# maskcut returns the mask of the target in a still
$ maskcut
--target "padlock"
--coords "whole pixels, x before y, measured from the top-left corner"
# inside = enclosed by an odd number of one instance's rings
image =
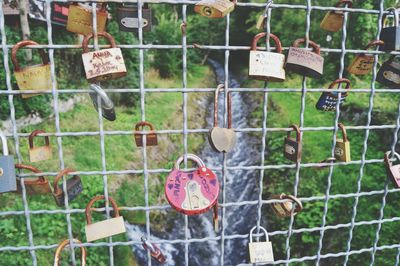
[[[135,4],[123,4],[122,7],[118,7],[117,12],[117,19],[119,26],[119,30],[129,32],[134,32],[138,30],[139,26],[138,11],[138,6]],[[150,8],[149,8],[148,4],[144,4],[142,8],[142,31],[151,31],[152,27],[152,13]]]
[[[334,157],[330,157],[326,159],[319,162],[320,164],[325,163],[334,163],[338,160]],[[329,165],[324,165],[322,166],[320,165],[316,167],[320,170],[321,170],[325,168],[329,167]]]
[[[22,193],[22,187],[20,183],[20,182],[24,182],[25,188],[28,195],[42,194],[46,194],[51,193],[51,189],[48,181],[44,176],[40,176],[38,177],[33,179],[29,179],[25,178],[18,180],[21,181],[17,183],[17,191],[18,193]],[[17,169],[23,169],[28,170],[34,173],[41,173],[43,172],[33,166],[21,164],[16,164],[15,167]]]
[[[277,216],[281,218],[290,217],[292,214],[295,215],[303,209],[303,206],[300,200],[295,197],[291,195],[287,195],[283,193],[281,194],[272,196],[272,199],[276,199],[283,200],[289,199],[290,201],[272,203],[271,206],[274,212]]]
[[[36,162],[46,160],[48,160],[52,158],[52,152],[50,144],[49,136],[44,137],[45,141],[45,145],[43,146],[34,147],[34,137],[38,135],[38,134],[42,134],[46,133],[45,131],[41,130],[35,130],[30,134],[29,139],[29,156],[30,162]]]
[[[16,179],[16,173],[14,164],[14,160],[13,156],[9,155],[8,151],[8,147],[6,138],[3,132],[1,130],[0,133],[0,138],[2,142],[3,155],[1,156],[0,157],[0,193],[6,192],[15,191],[17,190]]]
[[[294,162],[297,162],[301,160],[302,148],[301,137],[301,133],[299,127],[294,124],[290,126],[296,133],[296,139],[292,138],[291,135],[291,131],[288,131],[287,136],[284,140],[284,157]]]
[[[143,137],[146,136],[146,146],[154,146],[158,145],[158,141],[156,133],[154,131],[154,126],[150,122],[142,121],[143,122],[138,122],[135,126],[135,132],[134,134],[135,140],[137,147],[142,147],[143,145]],[[149,133],[145,134],[140,133],[142,132],[145,127],[147,127],[150,129]]]
[[[80,3],[74,3],[69,5],[67,24],[66,29],[71,32],[79,34],[86,35],[93,33],[93,16],[91,7]],[[97,10],[96,14],[97,24],[97,32],[103,32],[105,31],[108,14],[106,10],[107,8],[107,3],[101,4],[101,8]]]
[[[198,167],[195,171],[184,171],[180,170],[180,165],[184,160],[184,156],[179,157],[175,164],[173,169],[167,177],[165,185],[165,195],[170,205],[177,211],[187,215],[195,215],[207,212],[209,210],[214,207],[213,217],[215,229],[218,229],[218,211],[215,210],[218,203],[219,189],[219,184],[217,176],[212,170],[207,168],[202,160],[197,156],[193,154],[187,154],[187,159],[194,161]]]
[[[35,42],[30,40],[25,40],[20,42],[19,42],[13,46],[11,56],[12,62],[14,66],[14,72],[17,83],[20,90],[32,90],[39,91],[50,90],[52,89],[52,85],[49,60],[47,55],[43,49],[39,49],[39,53],[43,63],[39,65],[27,66],[21,69],[18,61],[16,56],[19,49],[26,46],[31,45],[39,45]],[[22,98],[29,98],[40,94],[21,94]]]
[[[399,57],[395,55],[392,55],[389,60],[383,63],[379,70],[377,74],[376,81],[390,88],[396,89],[400,89],[400,66]]]
[[[386,10],[389,14],[393,14],[394,20],[393,18],[393,23],[392,25],[388,25],[388,14],[384,14],[383,19],[383,27],[380,33],[380,35],[379,39],[383,41],[384,43],[385,44],[379,47],[381,51],[395,51],[400,50],[400,28],[399,21],[400,17],[397,10],[397,9],[393,8],[393,7]]]
[[[349,162],[351,161],[350,148],[350,143],[347,137],[347,135],[345,127],[342,123],[339,123],[338,126],[341,130],[343,139],[336,138],[336,145],[334,151],[335,158],[340,161],[345,162]]]
[[[346,85],[345,89],[348,90],[344,93],[341,93],[341,98],[339,99],[338,97],[339,93],[337,92],[329,93],[331,92],[323,92],[320,97],[316,105],[317,110],[328,111],[334,111],[336,110],[336,106],[339,100],[339,106],[342,105],[348,95],[348,91],[350,90],[350,80],[349,80],[345,78],[340,78],[342,79],[338,79],[331,83],[328,89],[333,89],[334,86],[343,83],[347,84]]]
[[[60,266],[61,264],[61,253],[62,251],[65,247],[70,245],[70,241],[68,238],[60,243],[56,250],[54,260],[54,266]],[[82,266],[86,266],[86,249],[82,246],[80,247],[81,251],[81,261],[80,265]],[[72,242],[76,244],[82,244],[82,242],[77,239],[72,239]]]
[[[285,67],[286,71],[291,71],[300,74],[304,76],[315,78],[321,78],[323,74],[324,58],[320,54],[320,50],[319,45],[309,39],[309,44],[313,49],[313,51],[309,51],[304,48],[299,48],[300,44],[305,43],[306,40],[304,39],[297,39],[289,49],[289,50]]]
[[[99,82],[114,79],[120,78],[126,75],[126,68],[121,50],[121,49],[116,47],[116,44],[114,39],[109,33],[105,32],[98,32],[98,36],[104,37],[110,42],[111,48],[90,52],[88,47],[89,41],[95,36],[91,33],[85,36],[82,43],[83,51],[82,58],[86,75],[87,80],[90,82]]]
[[[398,164],[394,165],[393,162],[390,157],[391,151],[389,151],[385,153],[384,157],[384,161],[386,169],[387,174],[389,178],[393,184],[396,188],[400,188],[400,164]],[[400,156],[398,153],[394,152],[394,158],[398,160],[395,161],[400,161]]]
[[[58,185],[59,180],[64,176],[70,174],[68,173],[74,172],[74,170],[69,168],[66,168],[59,173],[54,180],[53,185],[53,195],[58,206],[63,207],[61,206],[65,206],[64,195],[63,184]],[[83,190],[83,186],[80,178],[78,175],[74,175],[71,179],[67,179],[67,194],[68,202],[69,202],[76,198]]]
[[[336,32],[340,30],[343,26],[344,20],[344,12],[342,11],[329,11],[325,16],[323,20],[320,25],[320,27],[324,30],[331,32]],[[351,2],[353,1],[345,0],[341,0],[334,6],[338,8],[340,7],[344,7],[347,5],[348,8],[351,8],[353,3]]]
[[[249,77],[255,79],[268,81],[281,82],[285,80],[285,72],[284,68],[285,58],[284,54],[282,54],[282,46],[280,41],[278,37],[271,33],[270,36],[276,45],[276,52],[257,51],[257,43],[259,39],[265,37],[267,34],[263,32],[256,35],[253,40],[251,49],[250,53],[249,64]]]
[[[203,16],[211,18],[222,18],[234,10],[237,0],[232,1],[226,0],[202,0],[196,4],[194,8],[195,12],[196,12]]]
[[[101,106],[102,112],[102,116],[106,119],[110,121],[115,121],[116,117],[115,111],[114,108],[114,104],[103,89],[102,89],[100,85],[96,84],[90,84],[90,89],[94,91],[94,93],[89,93],[96,111],[98,111],[98,96],[100,96]]]
[[[350,65],[347,69],[348,72],[355,75],[366,75],[370,73],[373,67],[375,60],[375,56],[371,54],[367,54],[363,53],[356,56]],[[377,46],[381,46],[385,43],[384,42],[379,40],[375,40],[375,41],[370,42],[365,49],[366,50]]]
[[[96,201],[100,200],[105,199],[105,195],[99,195],[101,196],[96,196],[92,198],[86,207],[85,212],[87,224],[85,227],[86,237],[88,242],[94,241],[103,238],[119,234],[126,232],[126,230],[123,217],[119,215],[118,207],[116,203],[112,197],[108,197],[109,201],[113,207],[114,217],[100,222],[92,223],[91,215],[90,211],[92,206]]]
[[[221,152],[228,152],[232,150],[236,143],[236,136],[234,131],[232,128],[232,112],[231,107],[232,103],[231,96],[231,92],[228,92],[227,99],[228,97],[228,128],[223,128],[218,126],[218,97],[221,90],[224,90],[224,85],[220,84],[217,88],[215,93],[214,106],[214,125],[210,132],[209,137],[209,141],[211,145],[216,151]]]
[[[249,251],[250,263],[269,263],[274,262],[274,257],[273,253],[272,244],[269,240],[268,231],[267,233],[266,229],[260,226],[258,227],[264,232],[265,236],[265,242],[253,242],[253,233],[257,226],[255,226],[251,229],[249,237],[250,239],[249,247]]]
[[[51,2],[51,19],[52,23],[59,24],[57,25],[65,26],[67,25],[69,9],[69,4],[67,3]]]
[[[146,237],[142,236],[141,239],[143,248],[148,251],[150,251],[150,255],[157,261],[162,264],[166,262],[166,259],[164,255],[161,251],[156,245],[149,242]]]

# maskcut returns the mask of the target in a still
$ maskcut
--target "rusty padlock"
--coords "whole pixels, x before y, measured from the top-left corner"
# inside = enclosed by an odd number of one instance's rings
[[[32,90],[39,91],[50,90],[52,89],[52,85],[49,60],[47,55],[43,49],[39,49],[39,53],[42,60],[42,64],[38,65],[28,66],[21,68],[19,63],[17,59],[17,53],[20,48],[30,45],[39,45],[35,42],[30,40],[24,40],[14,45],[12,49],[11,56],[12,62],[14,66],[14,72],[17,83],[20,90]],[[40,94],[21,94],[22,98],[29,98]]]
[[[158,145],[158,140],[157,135],[154,131],[154,126],[150,122],[142,121],[143,122],[138,122],[135,126],[135,131],[134,136],[137,147],[142,147],[143,145],[143,137],[146,136],[146,146],[154,146]],[[149,133],[145,134],[140,133],[142,132],[145,127],[147,127],[150,129]]]
[[[370,73],[373,67],[375,60],[375,55],[363,53],[356,56],[350,65],[347,69],[348,72],[355,75],[366,75]],[[380,40],[376,40],[371,42],[366,46],[365,50],[378,46],[383,46],[384,42]]]
[[[105,195],[99,195],[101,196],[96,196],[91,199],[87,205],[85,211],[86,218],[87,224],[85,227],[86,237],[88,242],[94,241],[103,238],[107,237],[126,232],[126,230],[123,217],[119,215],[118,207],[116,203],[112,197],[108,197],[109,201],[112,205],[114,214],[114,218],[107,219],[99,222],[92,223],[91,213],[90,215],[91,208],[94,203],[99,200],[105,199]]]
[[[59,180],[64,176],[70,174],[68,173],[74,172],[74,170],[69,168],[66,168],[59,173],[54,180],[53,185],[53,195],[58,206],[63,207],[61,206],[65,206],[63,184],[58,185]],[[67,179],[67,192],[68,202],[69,202],[76,198],[83,190],[83,186],[80,178],[78,175],[74,175],[71,179]]]
[[[384,157],[384,161],[386,169],[387,174],[389,178],[393,184],[396,188],[400,188],[400,164],[398,164],[394,165],[393,162],[390,157],[391,151],[389,151],[385,153]],[[393,158],[398,159],[395,161],[400,161],[400,156],[398,153],[394,152]]]
[[[320,54],[320,50],[319,45],[309,39],[309,45],[313,48],[312,52],[304,48],[299,48],[300,44],[305,43],[306,40],[303,38],[301,39],[297,39],[289,49],[286,63],[285,68],[288,71],[294,72],[301,75],[314,78],[321,78],[323,74],[324,58]]]
[[[107,39],[111,45],[111,48],[90,52],[88,47],[89,41],[95,36],[91,33],[85,36],[82,43],[82,47],[84,52],[82,55],[82,60],[83,62],[87,80],[91,82],[99,82],[107,80],[121,78],[127,74],[126,68],[122,54],[121,49],[116,47],[116,44],[114,39],[109,33],[105,32],[98,32],[98,36],[103,37]]]
[[[150,255],[157,261],[162,264],[166,262],[166,259],[164,255],[158,247],[158,246],[149,242],[146,237],[142,236],[141,239],[143,248],[148,251],[150,251]]]
[[[284,68],[285,58],[284,54],[282,54],[282,46],[280,41],[278,37],[271,33],[270,36],[275,43],[276,47],[276,52],[257,51],[257,42],[268,34],[263,32],[256,35],[253,40],[250,53],[249,64],[249,77],[255,79],[259,80],[281,82],[285,80],[285,72]]]
[[[119,30],[129,32],[134,32],[138,30],[139,26],[138,11],[138,6],[135,4],[123,4],[122,7],[118,7],[117,12],[117,19],[119,26]],[[142,9],[142,27],[143,31],[150,31],[152,28],[152,12],[147,3],[144,3]]]
[[[336,145],[334,151],[334,155],[337,160],[344,162],[350,162],[351,160],[350,147],[350,143],[347,137],[346,129],[344,125],[345,124],[339,123],[338,126],[341,129],[342,133],[342,139],[337,138],[336,141]]]
[[[211,18],[222,18],[234,10],[237,0],[230,1],[228,0],[201,0],[200,2],[196,3],[196,4],[194,8],[195,12],[196,12],[203,16]]]
[[[54,266],[60,266],[61,264],[61,253],[64,248],[69,245],[70,245],[70,241],[68,238],[60,243],[56,250],[54,260]],[[86,249],[82,246],[80,247],[81,251],[81,261],[80,265],[82,266],[86,266]],[[82,244],[82,242],[76,239],[72,239],[73,243],[80,244]]]
[[[350,80],[349,80],[345,78],[340,78],[342,79],[338,79],[331,83],[328,89],[333,89],[334,86],[343,83],[347,84],[346,85],[345,89],[348,90],[344,93],[341,93],[341,98],[339,99],[338,97],[339,93],[337,92],[329,93],[331,92],[323,92],[320,97],[316,105],[317,110],[328,111],[334,111],[336,110],[336,106],[339,100],[339,106],[342,105],[348,95],[348,93],[350,89]]]
[[[281,218],[290,217],[292,214],[295,215],[303,209],[303,205],[299,199],[291,195],[287,195],[283,193],[281,194],[272,196],[272,199],[277,199],[282,200],[289,199],[290,201],[272,203],[271,206],[274,212],[277,216]]]
[[[48,180],[43,176],[39,176],[39,177],[32,179],[23,178],[17,181],[17,191],[18,193],[22,193],[22,187],[20,182],[24,182],[25,187],[27,195],[42,194],[46,194],[51,193],[51,189]],[[43,173],[40,170],[32,166],[21,164],[16,164],[15,167],[17,169],[23,169],[28,170],[34,173]]]
[[[302,149],[301,136],[300,128],[296,125],[294,124],[290,126],[296,133],[296,139],[292,138],[291,135],[291,131],[288,131],[287,136],[284,140],[284,157],[290,160],[290,161],[297,162],[301,160]]]
[[[69,5],[67,24],[66,29],[71,32],[79,34],[85,35],[89,34],[93,32],[93,16],[91,7],[81,3],[73,3]],[[97,24],[97,32],[103,32],[105,31],[108,14],[106,10],[107,8],[107,4],[102,2],[101,8],[97,10],[96,14]]]
[[[323,20],[320,25],[321,28],[327,31],[332,32],[336,32],[340,30],[343,26],[344,20],[344,12],[342,11],[329,11],[325,16]],[[337,7],[343,7],[347,5],[348,8],[351,8],[353,3],[349,0],[341,0],[334,6]]]
[[[46,160],[48,160],[52,158],[52,152],[50,144],[49,136],[44,137],[45,141],[45,145],[43,146],[34,147],[34,139],[38,134],[42,134],[46,133],[45,131],[41,130],[35,130],[30,134],[29,139],[29,156],[30,162],[36,162]]]
[[[400,50],[400,28],[399,21],[400,17],[397,9],[392,7],[386,10],[388,13],[393,15],[393,21],[392,25],[389,25],[388,14],[384,14],[383,19],[383,27],[380,33],[380,35],[379,39],[383,41],[384,43],[383,45],[379,47],[381,51],[395,51]]]

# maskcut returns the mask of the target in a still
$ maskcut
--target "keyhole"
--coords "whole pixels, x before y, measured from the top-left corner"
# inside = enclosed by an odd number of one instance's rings
[[[209,7],[204,7],[204,9],[203,10],[205,15],[207,16],[211,16],[212,12],[212,9]]]

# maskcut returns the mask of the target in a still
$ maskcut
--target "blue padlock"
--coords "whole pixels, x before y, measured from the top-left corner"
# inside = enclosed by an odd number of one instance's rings
[[[1,156],[0,157],[0,193],[6,192],[15,191],[17,190],[16,181],[16,173],[14,164],[14,160],[13,156],[9,155],[8,154],[8,150],[7,141],[5,136],[3,132],[0,131],[0,138],[2,142],[3,151],[3,155]]]
[[[341,93],[341,95],[340,100],[338,96],[340,94],[337,92],[323,92],[318,101],[316,105],[317,110],[328,111],[335,111],[339,100],[339,107],[344,101],[347,96],[350,89],[350,80],[349,80],[345,78],[340,78],[342,79],[338,79],[331,83],[328,89],[332,89],[335,85],[340,85],[341,83],[345,83],[346,85],[345,89],[348,90],[344,93]]]

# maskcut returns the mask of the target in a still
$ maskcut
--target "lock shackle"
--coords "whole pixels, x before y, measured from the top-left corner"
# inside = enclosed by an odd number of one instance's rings
[[[0,130],[0,137],[2,144],[3,154],[4,156],[8,156],[9,154],[8,146],[6,137],[4,133],[2,133],[4,132]]]
[[[311,47],[313,48],[313,52],[317,54],[318,55],[320,55],[320,48],[318,44],[311,40],[308,41],[308,42]],[[298,39],[294,41],[292,46],[297,48],[298,46],[299,48],[300,44],[302,44],[306,42],[306,40],[305,38],[302,38]]]
[[[389,151],[385,153],[384,156],[384,160],[385,164],[389,167],[392,167],[393,164],[389,157],[392,152],[390,151]],[[399,154],[396,152],[394,152],[393,156],[397,158],[397,160],[399,160],[400,162],[400,154]]]
[[[377,46],[382,46],[384,45],[384,41],[380,40],[376,40],[372,41],[369,43],[368,44],[365,48],[365,50],[370,50],[368,49],[373,48]]]
[[[104,195],[100,195],[92,198],[87,205],[85,211],[85,213],[87,224],[88,225],[92,223],[91,214],[91,208],[93,204],[97,201],[104,199],[105,199],[105,197]],[[114,218],[115,218],[120,216],[117,204],[113,198],[109,196],[108,198],[113,208],[114,212]]]
[[[108,40],[111,46],[111,48],[116,48],[116,44],[115,40],[112,36],[112,35],[106,32],[99,32],[96,34],[100,37],[102,37]],[[93,33],[89,33],[89,34],[85,36],[82,42],[82,46],[84,53],[88,53],[89,51],[88,45],[90,40],[95,37]]]
[[[90,84],[90,89],[94,91],[95,93],[101,97],[102,103],[102,108],[106,109],[110,109],[114,108],[114,104],[111,99],[110,99],[106,93],[101,87],[100,85],[96,84]]]
[[[225,87],[223,84],[219,84],[215,92],[214,105],[214,127],[218,127],[218,100],[220,91],[222,90],[226,92]],[[228,127],[229,129],[232,128],[232,115],[231,104],[232,106],[231,92],[229,91],[227,95],[228,101],[228,110],[227,108],[228,116]]]
[[[100,9],[98,11],[102,12],[106,12],[107,7],[107,3],[102,3]],[[79,6],[81,3],[75,2],[70,4],[73,5]]]
[[[349,80],[345,78],[340,78],[334,81],[329,85],[328,89],[334,89],[332,88],[336,85],[342,84],[340,83],[345,83],[346,85],[345,89],[348,91],[344,93],[343,92],[342,97],[346,97],[348,94],[349,89],[350,91],[350,84],[351,84],[350,80]],[[336,97],[336,96],[330,93],[329,94],[331,95],[335,97]]]
[[[154,131],[154,126],[150,122],[144,121],[140,121],[142,122],[138,122],[135,126],[135,131],[143,131],[144,126],[145,127],[149,127],[150,128],[150,132]]]
[[[187,159],[192,161],[196,162],[199,168],[203,168],[205,167],[205,163],[203,162],[201,158],[196,155],[192,154],[187,154]],[[177,159],[177,160],[174,166],[174,169],[180,170],[180,165],[184,160],[184,154]]]
[[[253,39],[251,49],[253,51],[257,50],[257,44],[260,39],[264,37],[266,37],[267,33],[266,32],[262,32],[255,35],[255,37]],[[274,42],[276,46],[276,52],[278,53],[282,53],[282,45],[280,39],[275,35],[271,33],[270,32],[270,37]]]
[[[58,186],[58,184],[60,180],[64,175],[68,175],[70,173],[75,171],[75,170],[71,168],[67,168],[59,172],[59,173],[55,178],[53,182],[53,193],[57,195],[62,193],[62,191]]]
[[[68,238],[60,243],[56,250],[54,260],[54,266],[58,266],[60,265],[61,255],[62,250],[67,246],[70,245],[70,241]],[[86,266],[86,249],[82,246],[80,247],[81,251],[81,264],[82,266]],[[72,242],[78,244],[82,244],[82,242],[77,239],[72,239]]]
[[[269,238],[267,230],[265,228],[261,226],[259,226],[258,228],[262,230],[264,233],[266,237],[266,242],[269,242]],[[254,226],[251,230],[249,235],[250,241],[251,244],[253,241],[253,234],[254,230],[258,227],[257,226]]]
[[[338,123],[338,127],[341,129],[343,138],[343,142],[348,142],[348,139],[346,129],[343,123]]]
[[[328,157],[328,158],[319,162],[320,163],[334,163],[338,160],[334,157]],[[321,169],[324,168],[329,167],[327,166],[316,166]]]
[[[335,6],[335,7],[339,7],[344,6],[347,4],[348,8],[351,8],[353,4],[353,2],[349,0],[342,0],[338,2],[337,2]]]
[[[289,127],[293,129],[293,131],[296,131],[296,140],[299,144],[301,140],[301,133],[300,128],[295,124],[293,124]],[[287,137],[290,137],[292,131],[288,131],[287,133]]]
[[[11,60],[14,66],[14,70],[16,71],[20,71],[21,69],[19,63],[17,59],[17,53],[20,48],[30,45],[40,45],[36,42],[31,40],[24,40],[15,44],[12,49],[11,54]],[[49,60],[47,55],[43,49],[38,49],[40,55],[42,60],[42,65],[46,65],[49,64]]]
[[[390,13],[388,14],[384,14],[383,18],[383,27],[388,27],[388,21],[387,17],[389,14],[393,14],[394,18],[394,24],[393,22],[392,26],[397,27],[399,27],[399,21],[400,17],[398,12],[396,8],[392,7],[389,8],[385,10]]]
[[[34,137],[38,135],[38,134],[42,134],[46,133],[45,131],[41,130],[34,130],[29,136],[29,145],[30,149],[33,149],[34,147],[34,143],[33,141]],[[45,140],[46,146],[50,146],[50,143],[49,136],[44,136]]]
[[[42,171],[41,171],[37,168],[29,165],[21,164],[15,164],[15,168],[18,169],[23,169],[28,170],[34,173],[42,173]],[[44,182],[47,180],[43,177],[45,176],[38,176],[40,177],[36,178],[42,182]]]
[[[295,213],[297,213],[303,210],[303,206],[300,200],[294,196],[292,195],[287,195],[283,193],[279,195],[279,198],[283,200],[284,199],[289,199],[296,203],[296,208],[294,210]]]

